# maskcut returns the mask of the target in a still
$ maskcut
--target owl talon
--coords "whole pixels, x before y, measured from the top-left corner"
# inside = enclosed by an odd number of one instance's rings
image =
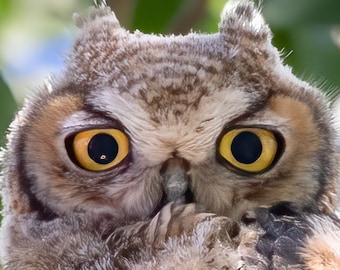
[[[254,248],[258,254],[250,256],[253,258],[256,257],[260,260],[248,260],[248,263],[255,264],[259,264],[260,263],[266,265],[272,269],[280,269],[286,266],[292,266],[299,267],[303,264],[303,260],[299,255],[301,249],[304,241],[309,232],[303,225],[304,217],[300,213],[297,207],[289,203],[280,203],[269,208],[257,208],[255,211],[247,212],[242,219],[243,223],[252,231],[252,230],[257,232],[256,238],[253,242]]]
[[[156,216],[150,223],[150,226],[154,228],[153,230],[155,235],[157,236],[157,242],[162,242],[167,239],[171,237],[175,237],[179,236],[184,233],[190,234],[197,225],[198,223],[210,218],[216,215],[209,213],[201,213],[201,207],[195,204],[181,204],[176,202],[167,204]]]

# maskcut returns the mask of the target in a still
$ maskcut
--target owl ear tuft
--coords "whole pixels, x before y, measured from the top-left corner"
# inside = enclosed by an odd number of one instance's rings
[[[254,2],[245,0],[229,0],[225,6],[221,15],[221,21],[219,25],[219,31],[226,41],[230,42],[231,44],[235,43],[239,43],[243,40],[250,40],[257,43],[266,42],[271,40],[271,32],[268,26],[265,22],[263,17],[259,9]]]
[[[101,5],[95,8],[90,8],[88,15],[84,16],[80,15],[77,13],[73,15],[73,19],[77,27],[81,29],[89,26],[90,25],[94,25],[106,23],[110,25],[110,27],[115,28],[120,28],[120,25],[118,20],[115,14],[111,11],[110,7]]]

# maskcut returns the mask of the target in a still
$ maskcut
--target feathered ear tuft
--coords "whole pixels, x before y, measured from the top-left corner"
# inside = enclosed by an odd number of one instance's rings
[[[225,40],[231,43],[239,43],[243,40],[247,40],[256,41],[256,43],[265,43],[271,40],[271,32],[268,26],[265,22],[261,14],[259,9],[254,2],[244,0],[240,1],[232,0],[227,2],[225,6],[221,15],[221,21],[219,25],[219,30],[222,36],[224,36]]]
[[[96,7],[107,7],[108,6],[106,2],[106,0],[94,0],[94,3]]]
[[[101,5],[96,8],[91,8],[87,16],[82,16],[77,13],[73,15],[73,19],[77,27],[82,29],[90,25],[91,24],[95,25],[99,24],[103,24],[105,22],[111,26],[109,27],[116,28],[120,28],[120,25],[118,19],[108,6]]]

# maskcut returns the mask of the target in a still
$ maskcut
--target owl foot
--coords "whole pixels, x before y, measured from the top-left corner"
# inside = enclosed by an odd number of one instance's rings
[[[340,269],[340,257],[339,246],[340,237],[339,222],[333,217],[328,216],[324,214],[314,214],[306,212],[289,203],[281,203],[269,208],[258,208],[253,213],[249,212],[244,216],[243,221],[245,225],[242,232],[245,235],[251,235],[254,237],[242,237],[244,244],[240,244],[243,259],[248,267],[245,269]]]
[[[238,269],[238,263],[239,259],[233,239],[239,232],[239,225],[226,217],[217,216],[210,213],[202,213],[202,209],[197,204],[185,204],[169,203],[149,222],[142,225],[139,230],[140,234],[136,234],[133,242],[137,243],[136,238],[147,240],[143,245],[139,245],[140,252],[131,258],[131,254],[136,253],[136,246],[125,247],[124,255],[128,255],[125,260],[127,269],[234,269]],[[133,241],[128,241],[129,245]]]

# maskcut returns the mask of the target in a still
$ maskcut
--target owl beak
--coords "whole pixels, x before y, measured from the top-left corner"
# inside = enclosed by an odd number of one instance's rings
[[[192,196],[191,192],[188,187],[190,179],[189,173],[190,167],[190,163],[186,160],[182,158],[175,157],[165,161],[162,167],[160,173],[161,173],[163,188],[166,202],[176,201],[187,202],[189,197],[191,201]]]

